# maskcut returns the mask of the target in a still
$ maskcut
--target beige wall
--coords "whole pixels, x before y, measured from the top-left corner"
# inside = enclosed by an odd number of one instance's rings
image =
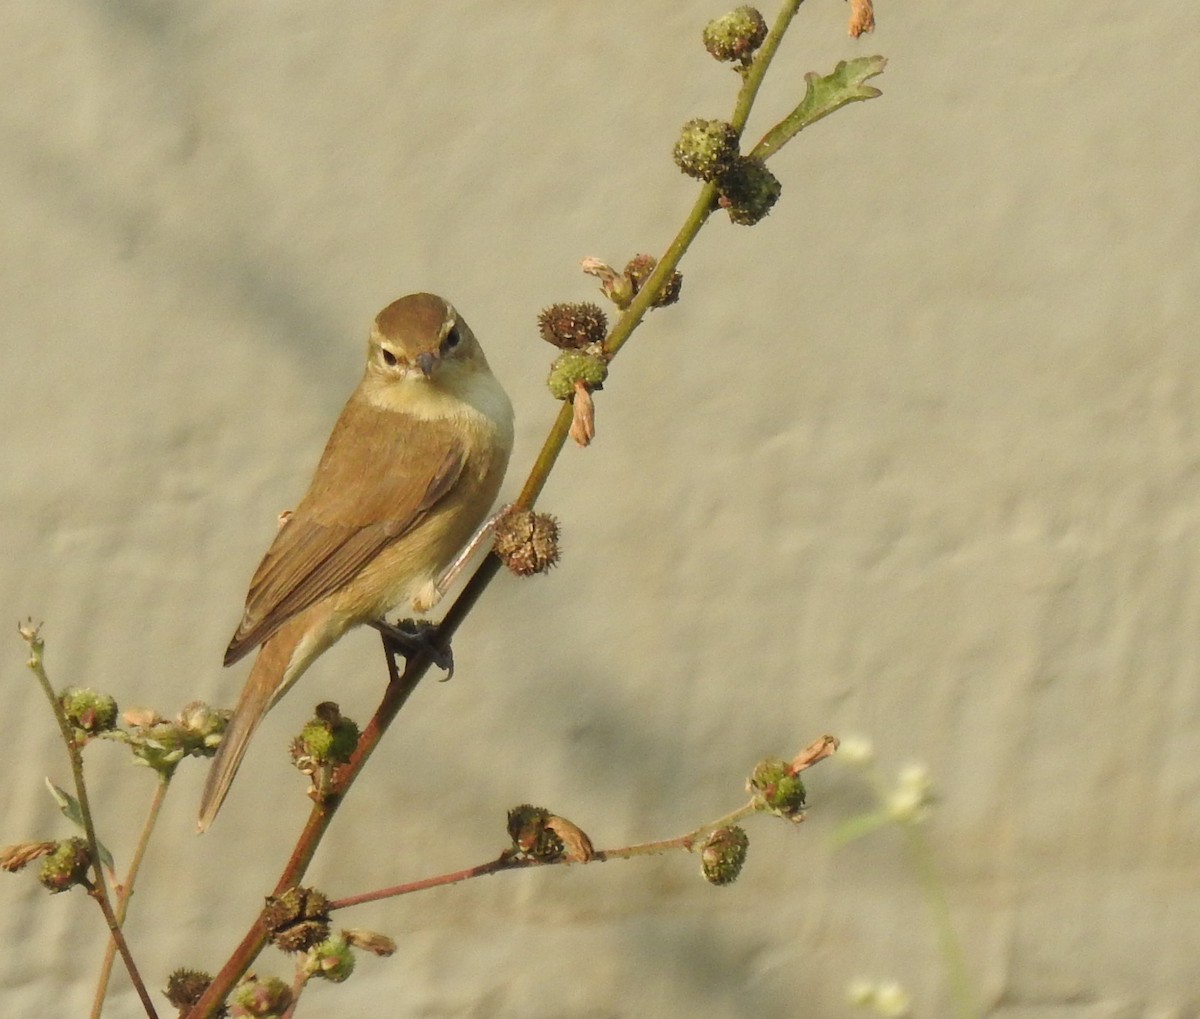
[[[847,40],[844,3],[806,3],[750,129],[761,131],[801,93],[804,72],[859,53],[889,56],[882,97],[823,122],[773,161],[785,198],[753,231],[715,219],[685,263],[685,302],[647,322],[599,398],[599,440],[589,451],[568,450],[543,499],[565,526],[566,560],[548,579],[498,581],[458,642],[455,681],[423,686],[348,805],[310,878],[335,896],[484,860],[502,846],[504,809],[527,799],[567,812],[605,846],[673,834],[737,804],[748,767],[827,732],[870,735],[889,769],[917,759],[932,768],[942,800],[929,827],[982,1001],[999,1017],[1186,1016],[1200,1010],[1200,409],[1200,222],[1196,4],[882,3],[876,36]],[[7,4],[0,40],[0,301],[5,369],[0,374],[0,619],[44,618],[51,675],[171,712],[194,695],[229,702],[246,671],[219,662],[276,513],[296,500],[358,367],[369,317],[401,292],[444,291],[469,318],[519,409],[513,493],[556,409],[542,385],[550,353],[533,321],[544,304],[593,294],[576,261],[663,248],[695,193],[668,158],[680,122],[727,111],[737,79],[708,60],[697,40],[714,4],[124,2]],[[915,877],[893,832],[835,851],[831,831],[867,803],[853,774],[834,763],[812,774],[809,824],[755,821],[748,870],[731,890],[708,889],[685,857],[496,878],[354,912],[348,923],[390,931],[402,944],[392,961],[364,960],[348,985],[313,991],[312,1013],[367,1016],[841,1016],[845,983],[858,975],[903,980],[924,1016],[948,1015],[944,975]],[[305,813],[283,747],[315,701],[331,697],[364,718],[384,676],[376,639],[359,633],[333,651],[263,728],[224,816],[203,840],[190,834],[204,769],[182,769],[129,929],[155,987],[173,965],[216,966],[251,917]],[[86,1015],[101,928],[80,894],[46,899],[24,875],[0,881],[0,1012],[15,1016]],[[68,774],[14,633],[0,651],[5,698],[3,842],[66,834],[40,782]],[[107,842],[124,858],[153,780],[104,745],[89,752]],[[137,1014],[122,980],[112,1016]]]

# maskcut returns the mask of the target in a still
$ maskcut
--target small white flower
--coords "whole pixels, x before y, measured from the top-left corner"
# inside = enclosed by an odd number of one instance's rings
[[[901,769],[896,787],[886,798],[886,808],[889,816],[895,821],[902,823],[914,823],[923,819],[932,801],[932,782],[927,769],[924,765],[914,764]]]
[[[909,1015],[911,1007],[911,1000],[906,990],[896,982],[885,982],[876,988],[874,1005],[877,1012],[881,1015],[889,1017],[901,1017]]]
[[[847,998],[852,1005],[859,1006],[872,1006],[876,996],[876,986],[870,981],[864,978],[856,978],[847,986]]]
[[[864,737],[852,736],[841,740],[838,750],[837,757],[847,763],[860,766],[870,763],[874,757],[874,749],[870,740]]]
[[[906,990],[898,983],[893,981],[874,983],[864,978],[859,978],[851,982],[847,989],[847,996],[851,1004],[864,1008],[868,1008],[879,1015],[899,1019],[910,1014],[911,1000]]]

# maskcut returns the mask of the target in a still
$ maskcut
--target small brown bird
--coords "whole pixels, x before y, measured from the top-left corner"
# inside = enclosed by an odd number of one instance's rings
[[[251,581],[243,617],[224,655],[227,667],[261,645],[207,779],[197,828],[204,831],[218,813],[258,723],[315,659],[354,625],[381,620],[386,612],[403,603],[424,614],[442,598],[449,567],[484,520],[503,480],[513,443],[513,410],[507,395],[492,373],[474,334],[452,306],[440,297],[423,293],[400,298],[378,313],[370,334],[365,374],[335,424],[306,496],[284,522]]]

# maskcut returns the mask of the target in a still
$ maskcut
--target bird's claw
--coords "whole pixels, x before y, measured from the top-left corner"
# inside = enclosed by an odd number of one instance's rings
[[[440,681],[447,681],[452,678],[454,671],[453,651],[449,645],[441,646],[433,639],[438,627],[428,620],[400,619],[395,625],[383,620],[372,621],[371,625],[381,633],[388,653],[393,656],[402,655],[407,662],[415,653],[426,652],[433,663],[447,674]]]

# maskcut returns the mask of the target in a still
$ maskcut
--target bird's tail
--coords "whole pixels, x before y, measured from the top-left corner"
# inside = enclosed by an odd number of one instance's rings
[[[291,669],[294,651],[298,642],[286,626],[272,636],[261,648],[241,693],[207,777],[196,830],[203,832],[210,826],[223,803],[245,754],[250,740],[262,719],[285,687],[285,675],[288,687],[299,675],[300,669]]]

